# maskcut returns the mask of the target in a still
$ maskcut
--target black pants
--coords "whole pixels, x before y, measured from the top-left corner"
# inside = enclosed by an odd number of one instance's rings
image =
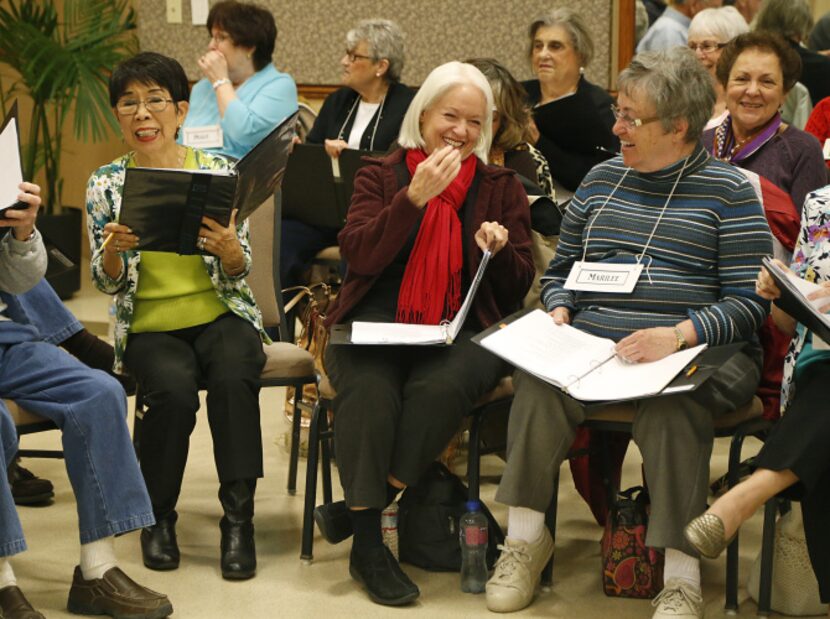
[[[830,603],[830,505],[830,408],[827,396],[827,386],[830,382],[830,362],[822,362],[810,366],[795,383],[795,396],[787,411],[773,429],[756,460],[757,467],[778,471],[790,468],[801,480],[785,494],[801,500],[806,540],[813,568],[816,574],[823,603]]]
[[[348,506],[385,508],[387,476],[391,473],[395,478],[408,485],[416,483],[431,461],[438,457],[459,427],[462,419],[481,395],[492,389],[509,370],[504,362],[470,341],[473,332],[463,331],[450,347],[330,345],[327,350],[327,367],[337,394],[334,403],[336,421],[335,448],[340,477]]]
[[[208,419],[213,439],[214,457],[220,482],[261,477],[263,472],[258,381],[265,359],[259,335],[249,323],[229,312],[210,323],[176,331],[130,334],[125,354],[125,363],[136,378],[147,407],[141,426],[141,468],[157,520],[166,516],[174,510],[180,490],[189,448],[189,437],[194,427],[199,404],[198,392],[200,384],[207,388]]]

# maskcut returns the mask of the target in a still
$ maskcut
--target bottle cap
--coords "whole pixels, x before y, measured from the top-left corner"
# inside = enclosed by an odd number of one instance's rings
[[[476,512],[481,511],[481,506],[479,501],[475,500],[471,501],[467,501],[465,505],[468,512]]]

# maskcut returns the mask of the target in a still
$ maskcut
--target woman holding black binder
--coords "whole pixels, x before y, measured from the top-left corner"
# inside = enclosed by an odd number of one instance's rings
[[[827,410],[826,386],[830,380],[830,346],[773,303],[772,316],[777,328],[793,337],[785,362],[781,401],[782,417],[765,442],[754,463],[757,468],[751,476],[721,497],[702,515],[694,519],[686,528],[686,537],[704,557],[717,557],[736,533],[741,524],[769,499],[781,492],[788,498],[801,500],[805,536],[813,569],[817,578],[822,602],[830,605],[830,535],[826,526],[830,519],[830,458],[826,452],[830,440],[830,417]],[[813,299],[823,300],[818,309],[826,314],[830,309],[830,281],[827,276],[830,261],[830,186],[808,194],[804,206],[801,229],[791,268],[795,275],[824,286],[811,295]],[[756,284],[757,294],[775,302],[782,294],[766,270],[761,269]]]
[[[378,152],[386,152],[397,138],[401,123],[415,92],[400,82],[405,56],[403,33],[394,22],[383,19],[363,20],[346,34],[346,49],[341,59],[343,87],[333,93],[326,99],[314,124],[306,139],[308,144],[322,144],[331,157],[336,158],[346,148]],[[303,284],[302,276],[316,254],[326,247],[336,245],[338,229],[310,225],[295,219],[285,219],[282,224],[280,265],[282,286],[286,287]]]
[[[141,465],[157,524],[141,531],[143,563],[153,570],[177,569],[180,557],[175,535],[176,507],[187,457],[189,438],[199,406],[198,387],[207,387],[208,418],[214,442],[214,456],[220,481],[219,498],[225,514],[220,523],[222,575],[230,580],[253,577],[256,565],[252,517],[256,482],[262,475],[262,454],[257,381],[264,363],[262,320],[245,279],[251,264],[247,222],[236,225],[234,212],[227,227],[203,217],[198,244],[204,255],[183,256],[166,252],[136,251],[138,237],[118,221],[126,168],[134,166],[215,170],[226,170],[230,164],[224,157],[176,144],[176,136],[187,111],[188,80],[179,62],[159,54],[145,51],[117,66],[110,79],[110,100],[130,152],[94,172],[87,186],[87,222],[92,252],[91,269],[94,282],[101,291],[116,296],[115,371],[134,374],[147,407],[141,426]]]

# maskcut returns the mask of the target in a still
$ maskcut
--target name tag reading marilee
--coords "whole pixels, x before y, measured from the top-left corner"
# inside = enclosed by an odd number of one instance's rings
[[[577,261],[573,266],[563,288],[570,290],[624,294],[632,293],[643,270],[643,263],[631,264],[618,264],[596,263]]]
[[[196,127],[184,127],[182,137],[184,145],[196,148],[221,148],[223,145],[223,132],[219,124],[215,125]]]

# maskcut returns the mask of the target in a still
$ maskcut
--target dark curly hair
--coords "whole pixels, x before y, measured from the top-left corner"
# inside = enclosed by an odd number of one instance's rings
[[[115,107],[117,102],[131,83],[137,82],[144,85],[154,84],[166,89],[175,103],[188,100],[189,94],[189,82],[184,70],[178,61],[174,59],[155,52],[141,52],[117,65],[109,79],[109,98],[111,106]]]
[[[784,93],[789,92],[801,76],[802,63],[798,54],[784,38],[777,34],[767,31],[753,31],[739,35],[730,41],[723,49],[716,68],[717,80],[726,88],[731,71],[738,57],[745,51],[755,49],[775,54],[779,60],[783,77]]]

